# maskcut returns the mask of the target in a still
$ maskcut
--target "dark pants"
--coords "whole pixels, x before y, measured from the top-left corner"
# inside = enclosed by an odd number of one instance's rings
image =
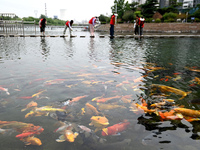
[[[143,34],[143,27],[140,26],[139,29],[139,35],[142,36]]]
[[[114,25],[110,25],[110,36],[113,37],[114,37]]]
[[[135,35],[139,34],[138,33],[138,25],[136,25],[135,28]]]

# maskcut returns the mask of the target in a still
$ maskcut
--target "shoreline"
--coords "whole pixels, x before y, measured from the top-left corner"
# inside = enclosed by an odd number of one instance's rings
[[[145,23],[145,25],[143,31],[144,35],[154,35],[152,34],[159,35],[200,35],[200,23]],[[123,34],[127,35],[127,33],[130,34],[134,34],[134,27],[133,23],[128,23],[130,24],[116,24],[115,27],[115,34]],[[98,27],[97,27],[95,31],[105,33],[109,33],[110,28],[110,24],[103,24]]]

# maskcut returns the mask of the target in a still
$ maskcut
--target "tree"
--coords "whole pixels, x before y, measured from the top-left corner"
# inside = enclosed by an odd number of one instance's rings
[[[143,14],[145,18],[152,18],[153,14],[157,11],[157,6],[156,5],[158,4],[157,0],[147,0],[145,4],[141,5],[142,10],[142,14]]]
[[[136,11],[137,7],[139,3],[137,2],[133,2],[129,4],[131,9],[133,12]]]
[[[125,21],[132,21],[134,19],[134,15],[133,11],[126,11],[123,16],[122,19]]]
[[[99,17],[99,21],[102,23],[107,23],[109,21],[109,17],[106,16],[101,14]]]
[[[124,16],[125,6],[125,0],[115,0],[114,2],[114,6],[111,7],[113,14],[114,12],[118,14],[118,18],[121,18],[122,19],[123,14]],[[116,8],[117,5],[117,10]]]

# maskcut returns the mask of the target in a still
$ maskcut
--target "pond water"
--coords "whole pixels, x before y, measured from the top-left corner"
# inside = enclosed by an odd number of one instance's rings
[[[0,78],[0,141],[1,139],[0,149],[46,149],[50,150],[57,149],[134,149],[142,150],[151,149],[177,149],[185,150],[190,149],[194,150],[200,148],[199,143],[199,125],[198,116],[192,117],[192,121],[188,121],[187,115],[175,113],[164,119],[159,114],[169,112],[175,108],[186,108],[192,110],[199,110],[199,98],[200,90],[199,85],[200,69],[200,50],[199,39],[191,38],[147,39],[120,39],[99,38],[96,32],[96,38],[89,38],[89,32],[73,32],[78,35],[76,38],[24,37],[12,37],[0,38],[0,67],[1,71]],[[16,137],[17,135],[28,132],[21,127],[22,123],[32,124],[35,126],[40,126],[39,130],[27,130],[33,133],[21,138]],[[74,136],[74,142],[70,142],[66,136],[63,142],[56,141],[60,136],[65,134],[66,130],[79,133],[77,137]],[[42,145],[38,146],[33,144],[28,145],[27,137],[34,137],[41,139]],[[101,119],[92,125],[92,116],[106,117],[109,123],[103,126]],[[154,89],[152,85],[158,84],[176,88],[177,90],[162,91],[161,87]],[[115,135],[108,132],[108,136],[102,136],[102,129],[111,126]],[[172,99],[168,105],[160,106],[156,108],[151,105],[157,103],[162,102],[166,99]],[[23,111],[31,101],[37,102],[37,107],[30,107]],[[147,102],[147,109],[154,110],[152,113],[147,113],[142,109]],[[82,126],[93,131],[82,130]],[[24,116],[32,111],[34,115]],[[86,35],[86,38],[80,38],[79,35]],[[42,127],[44,131],[38,132]],[[59,127],[67,127],[63,130]],[[99,131],[93,132],[99,127]],[[183,91],[188,93],[184,96]],[[63,132],[58,132],[58,128]],[[117,124],[121,127],[116,128]],[[178,89],[183,92],[177,92]],[[137,108],[136,104],[140,104]],[[143,107],[139,108],[143,103]],[[128,122],[128,126],[124,125]]]

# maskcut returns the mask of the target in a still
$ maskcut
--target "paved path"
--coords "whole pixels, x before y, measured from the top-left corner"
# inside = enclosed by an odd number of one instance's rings
[[[141,37],[143,38],[200,38],[200,35],[145,35],[143,36]],[[48,35],[44,36],[38,35],[10,35],[0,34],[0,37],[62,37],[60,38],[69,37],[66,35],[67,36],[59,35]],[[71,36],[71,38],[76,38],[74,37],[78,38],[76,37],[83,38],[89,37],[92,38],[102,38],[111,37],[108,35],[99,35],[95,37],[90,36],[86,36],[82,35],[84,36]],[[138,35],[116,35],[114,38],[140,38]]]

